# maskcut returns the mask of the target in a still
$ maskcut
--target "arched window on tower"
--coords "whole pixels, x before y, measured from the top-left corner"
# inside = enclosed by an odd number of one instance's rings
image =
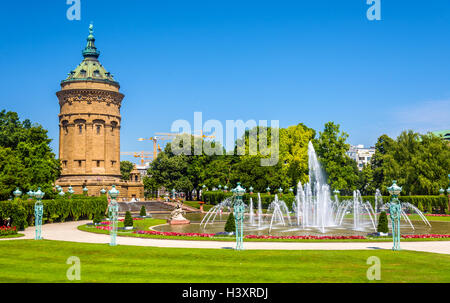
[[[117,126],[117,122],[116,121],[112,121],[111,124],[111,131],[112,135],[114,135],[114,131]]]
[[[63,132],[66,136],[68,133],[68,122],[69,121],[66,120],[62,121],[62,123]]]
[[[78,131],[78,133],[81,134],[83,133],[83,130],[85,126],[86,120],[82,119],[78,119],[73,122],[77,125]]]

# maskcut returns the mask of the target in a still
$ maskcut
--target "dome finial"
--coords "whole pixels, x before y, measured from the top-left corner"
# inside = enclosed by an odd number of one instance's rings
[[[87,40],[88,41],[86,46],[84,50],[83,51],[83,55],[86,59],[86,57],[91,57],[98,58],[100,54],[94,44],[95,40],[93,33],[93,22],[91,22],[89,26],[89,34]]]

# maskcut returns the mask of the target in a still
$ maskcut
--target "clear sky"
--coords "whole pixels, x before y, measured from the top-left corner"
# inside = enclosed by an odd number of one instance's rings
[[[150,137],[156,132],[168,132],[173,121],[179,119],[193,121],[194,111],[203,111],[203,119],[231,120],[244,119],[278,119],[282,128],[302,122],[320,132],[327,121],[337,122],[349,135],[349,144],[373,145],[382,133],[396,137],[404,128],[422,132],[450,128],[450,0],[413,1],[407,0],[381,0],[381,21],[368,21],[366,0],[322,0],[294,1],[212,0],[204,1],[188,0],[154,1],[81,0],[81,21],[68,21],[66,0],[4,1],[0,6],[0,26],[2,34],[0,45],[0,108],[18,112],[21,118],[28,118],[43,125],[49,132],[55,153],[57,149],[59,104],[55,94],[62,79],[82,61],[81,51],[85,46],[89,23],[93,21],[97,47],[101,53],[99,60],[121,85],[121,90],[125,95],[122,105],[121,151],[152,150],[151,142],[137,142],[137,137]]]

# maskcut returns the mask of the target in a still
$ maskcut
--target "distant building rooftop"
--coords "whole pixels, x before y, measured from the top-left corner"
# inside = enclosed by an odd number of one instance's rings
[[[445,140],[446,140],[450,141],[450,130],[442,130],[438,131],[434,131],[432,132],[431,133],[436,136],[441,137]]]

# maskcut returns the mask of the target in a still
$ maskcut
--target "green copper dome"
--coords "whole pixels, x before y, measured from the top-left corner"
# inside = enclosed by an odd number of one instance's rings
[[[113,75],[108,72],[107,71],[98,60],[100,53],[95,46],[95,39],[93,33],[93,26],[94,25],[90,24],[89,29],[89,34],[87,40],[87,44],[82,52],[84,59],[74,70],[69,73],[67,78],[61,82],[64,83],[78,81],[91,81],[106,82],[114,85],[119,86],[119,83],[114,80]]]

